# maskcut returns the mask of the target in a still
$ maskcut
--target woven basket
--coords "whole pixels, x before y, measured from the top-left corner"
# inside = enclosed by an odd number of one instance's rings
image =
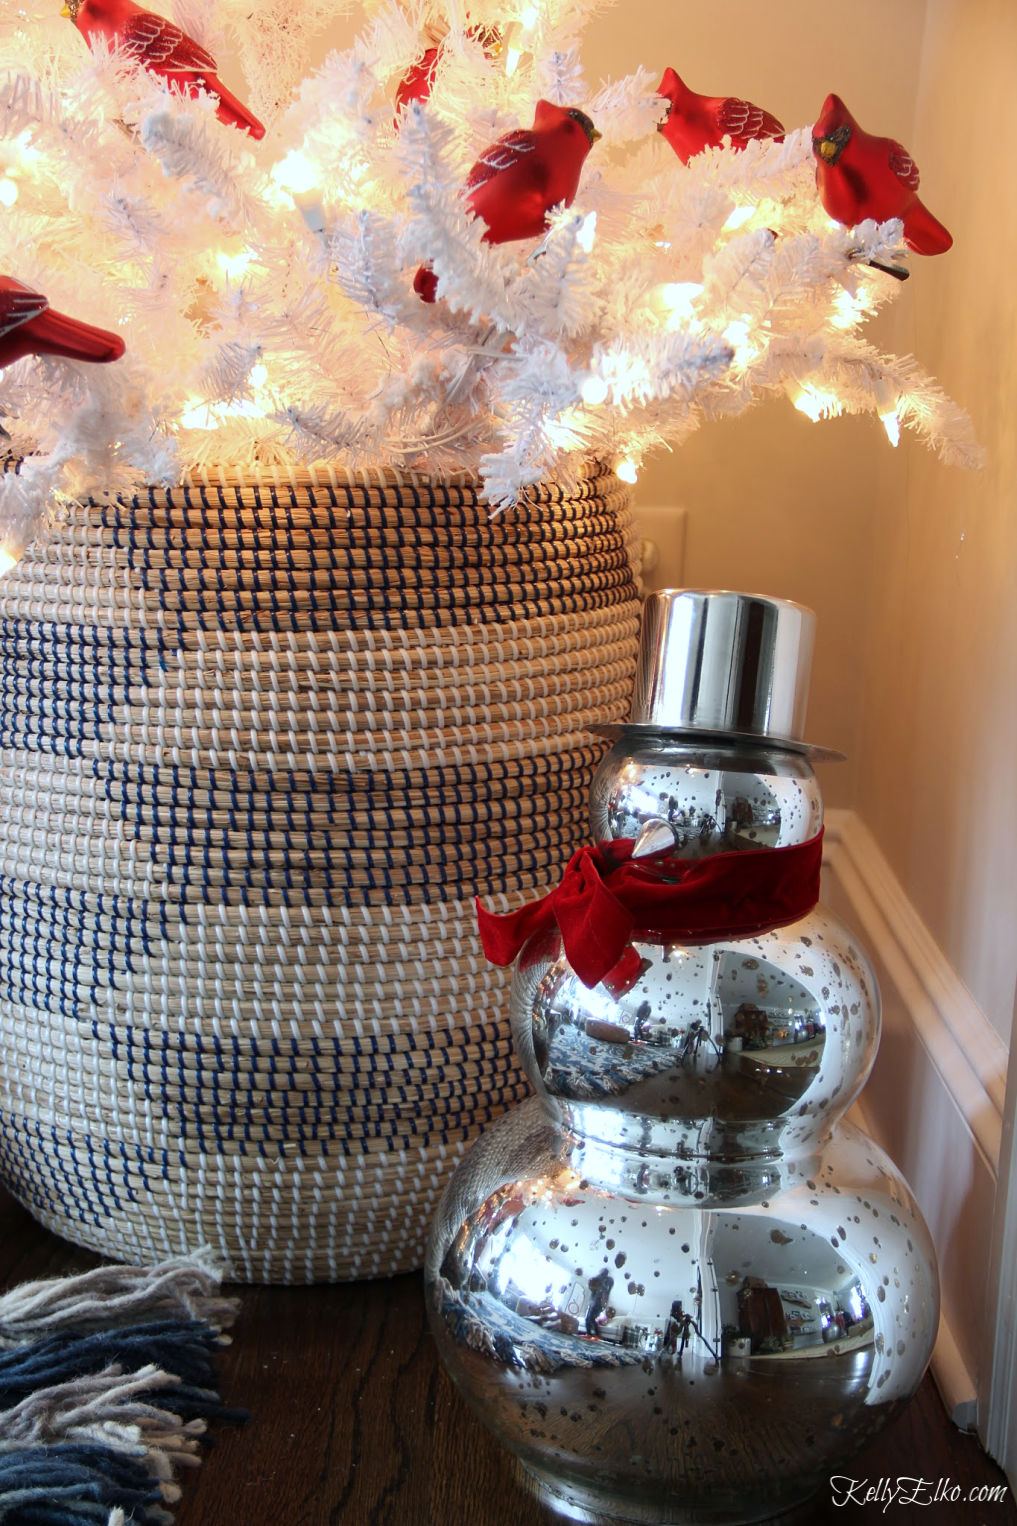
[[[474,894],[503,910],[550,885],[587,828],[589,778],[603,747],[586,728],[627,712],[638,616],[627,491],[607,470],[592,468],[572,496],[546,485],[530,506],[492,520],[470,483],[442,487],[408,477],[206,480],[77,512],[0,584],[0,1169],[13,1192],[51,1229],[112,1256],[149,1261],[208,1242],[241,1280],[337,1280],[418,1267],[437,1194],[469,1138],[525,1091],[508,1039],[506,976],[484,964],[475,934]]]

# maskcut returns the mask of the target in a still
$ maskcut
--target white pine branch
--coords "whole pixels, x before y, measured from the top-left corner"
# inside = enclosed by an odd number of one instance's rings
[[[603,302],[593,276],[591,253],[584,245],[588,213],[573,207],[559,209],[548,216],[549,232],[536,251],[531,254],[518,281],[512,288],[518,326],[529,333],[542,333],[551,337],[566,336],[573,338],[592,328],[603,311]]]
[[[421,304],[399,264],[399,248],[404,226],[403,221],[389,218],[368,209],[363,210],[334,228],[330,240],[330,253],[335,281],[344,293],[367,312],[384,318],[390,329],[401,323],[412,326],[420,317]]]
[[[467,213],[461,195],[461,180],[449,161],[448,148],[453,134],[448,126],[415,105],[405,110],[400,137],[400,158],[412,177],[406,189],[411,213],[401,244],[407,257],[430,263],[439,281],[439,296],[455,311],[463,312],[475,322],[486,318],[501,328],[511,330],[516,320],[506,299],[506,274],[514,261],[504,248],[484,244],[485,225]]]
[[[545,55],[537,70],[537,78],[539,95],[555,104],[567,107],[581,104],[586,96],[585,76],[577,47],[553,49]]]
[[[267,222],[269,214],[264,198],[264,186],[249,184],[249,152],[239,144],[240,134],[223,132],[214,115],[214,102],[208,97],[192,100],[167,93],[163,102],[144,111],[139,123],[139,139],[143,147],[159,162],[166,176],[178,180],[185,189],[192,191],[210,218],[240,229]]]
[[[657,124],[663,119],[666,102],[657,94],[658,76],[641,67],[632,74],[602,86],[592,98],[586,109],[597,127],[612,146],[632,142],[641,143],[657,131]]]
[[[864,341],[852,339],[828,348],[822,373],[821,383],[835,387],[845,410],[855,412],[869,409],[881,414],[895,411],[901,423],[911,428],[932,445],[947,464],[973,468],[984,466],[984,455],[967,414],[948,398],[936,381],[910,356],[886,356]]]
[[[261,344],[229,339],[220,345],[204,363],[199,373],[199,382],[203,391],[208,398],[231,402],[249,397],[251,390],[250,378],[252,370],[262,361],[263,351]]]
[[[352,418],[346,413],[321,405],[316,408],[302,409],[293,405],[271,416],[288,431],[286,438],[296,449],[299,455],[311,461],[325,460],[349,453],[355,455],[374,445],[366,422]]]
[[[633,333],[612,341],[595,345],[590,356],[590,371],[607,385],[610,404],[624,413],[649,403],[674,398],[691,400],[705,384],[725,375],[732,359],[732,350],[723,340],[710,335],[695,334],[680,329],[672,331]]]

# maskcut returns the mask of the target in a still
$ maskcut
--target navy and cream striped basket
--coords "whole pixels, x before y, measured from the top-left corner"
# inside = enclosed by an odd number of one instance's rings
[[[549,886],[588,831],[585,802],[601,745],[586,728],[628,713],[638,617],[628,492],[608,470],[592,466],[572,493],[544,485],[529,506],[493,519],[472,485],[389,477],[208,478],[74,511],[0,583],[0,1173],[44,1225],[115,1258],[150,1262],[209,1243],[240,1281],[313,1281],[373,1276],[418,1267],[437,1195],[470,1137],[525,1092],[507,1032],[507,976],[484,963],[475,931],[474,895],[503,911]]]

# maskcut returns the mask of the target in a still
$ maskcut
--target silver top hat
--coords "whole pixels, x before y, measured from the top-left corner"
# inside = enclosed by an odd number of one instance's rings
[[[630,721],[619,726],[595,726],[597,733],[614,738],[625,732],[654,734],[678,732],[705,738],[756,741],[819,758],[838,758],[844,755],[806,743],[802,738],[816,618],[810,609],[787,600],[722,590],[660,590],[648,596],[643,609],[640,644]]]

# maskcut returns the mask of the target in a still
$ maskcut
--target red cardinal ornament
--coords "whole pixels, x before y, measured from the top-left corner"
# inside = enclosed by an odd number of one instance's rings
[[[395,126],[398,131],[400,114],[407,104],[412,101],[422,104],[429,99],[433,85],[437,65],[443,49],[443,42],[427,47],[420,58],[408,69],[397,87],[395,98]],[[479,26],[468,29],[466,35],[480,42],[487,57],[493,58],[499,55],[502,45],[501,35],[496,28]]]
[[[657,93],[669,101],[668,115],[658,129],[684,164],[708,147],[721,147],[725,138],[730,138],[732,148],[743,149],[751,140],[769,138],[782,141],[785,129],[778,119],[758,106],[735,97],[709,97],[690,91],[672,67],[665,70]]]
[[[467,208],[487,225],[483,241],[496,244],[541,236],[547,229],[547,213],[558,204],[571,205],[577,191],[582,167],[593,143],[601,136],[588,116],[577,108],[564,108],[541,99],[537,102],[533,128],[512,130],[489,147],[471,169],[464,188]],[[420,267],[413,286],[424,301],[434,301],[436,280],[426,267]]]
[[[395,124],[398,128],[400,114],[411,101],[422,103],[429,99],[439,56],[439,47],[433,46],[426,49],[420,58],[411,66],[398,85],[395,97]]]
[[[54,311],[44,296],[10,277],[0,276],[0,370],[28,355],[55,355],[77,360],[99,363],[114,362],[124,354],[125,345],[118,335]]]
[[[934,218],[918,197],[919,171],[907,151],[893,139],[870,135],[861,128],[838,96],[830,94],[814,127],[812,139],[820,201],[831,218],[851,228],[867,218],[881,223],[894,218],[902,219],[905,242],[918,253],[932,255],[947,251],[954,241],[946,228]]]
[[[171,21],[128,0],[67,0],[61,14],[70,19],[89,45],[97,38],[102,37],[152,74],[178,90],[192,96],[203,90],[218,99],[216,114],[220,121],[247,130],[256,140],[264,137],[265,127],[243,104],[224,87],[218,76],[216,61],[209,53]]]

